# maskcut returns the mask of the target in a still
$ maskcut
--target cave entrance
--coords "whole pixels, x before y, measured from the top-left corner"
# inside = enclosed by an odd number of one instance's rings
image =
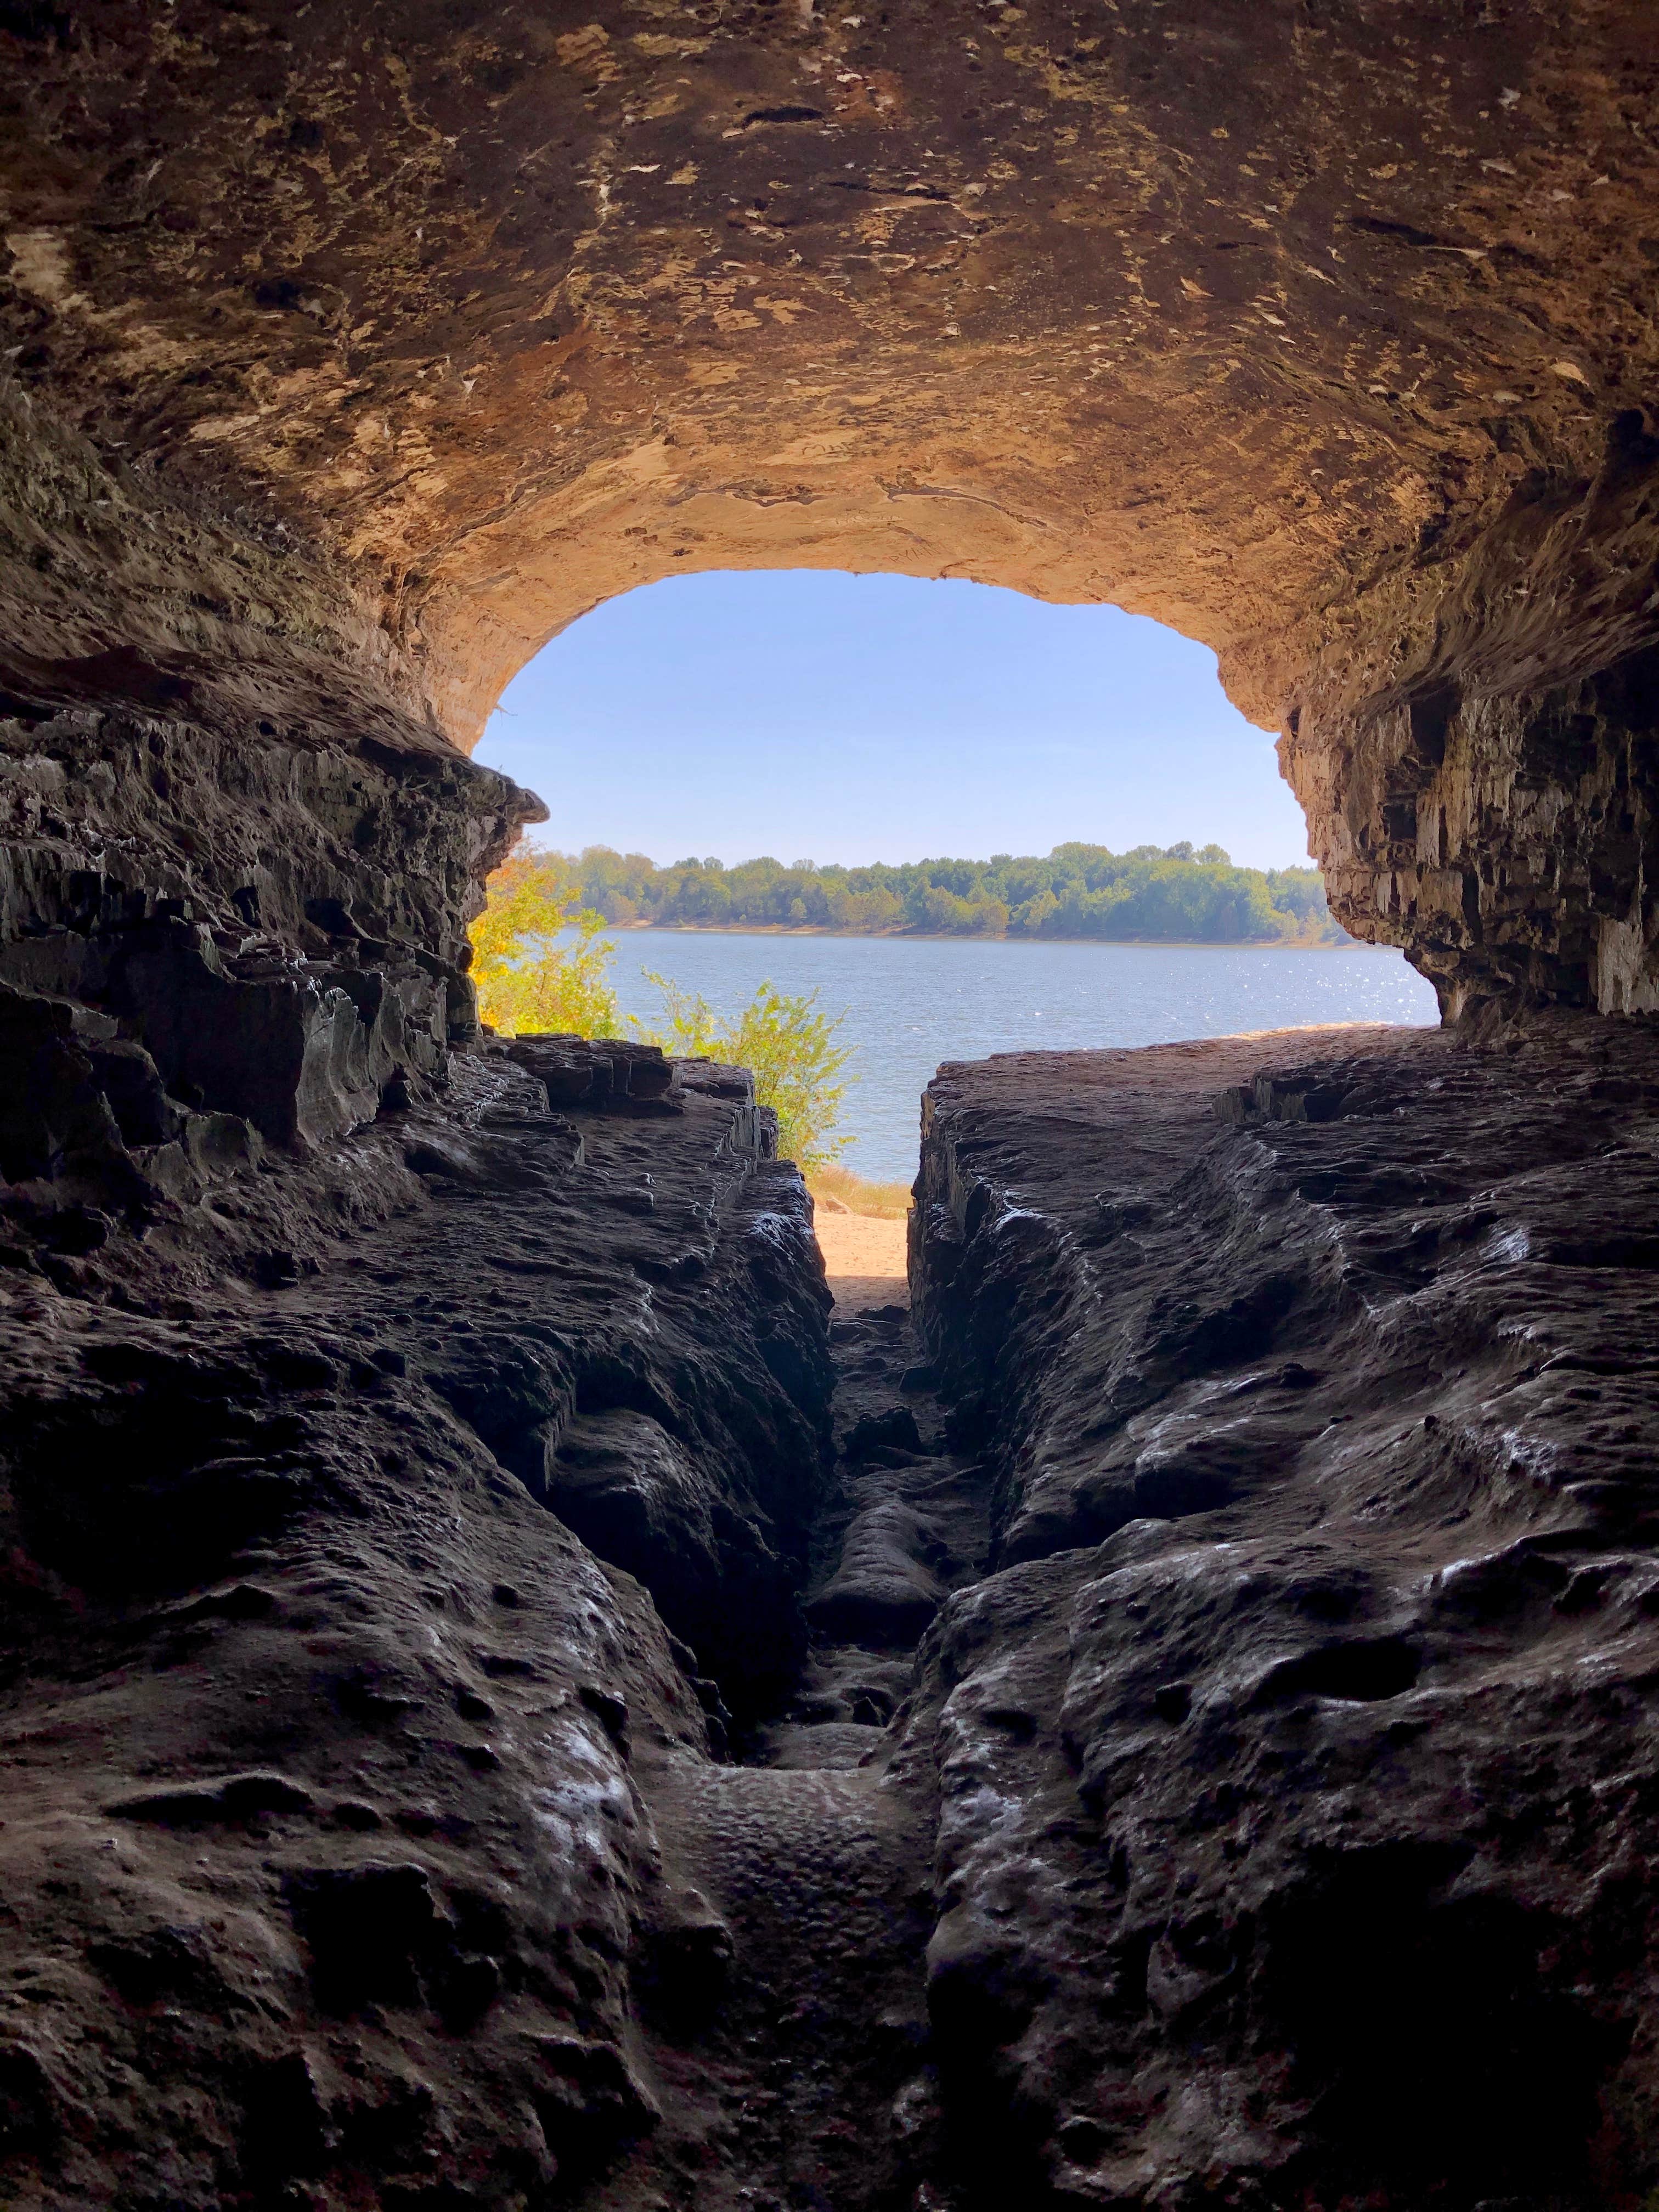
[[[1307,865],[1306,823],[1274,759],[1275,733],[1254,727],[1224,696],[1212,652],[1160,623],[1108,604],[1055,604],[1013,589],[963,580],[811,568],[701,571],[629,590],[578,619],[532,657],[507,686],[474,757],[544,793],[553,818],[532,840],[568,851],[599,844],[658,859],[718,854],[726,868],[764,853],[858,867],[939,854],[1042,854],[1070,839],[1113,847],[1221,846],[1245,866],[1279,869]],[[825,917],[768,907],[750,918],[770,925]]]
[[[902,1279],[904,1195],[915,1172],[918,1097],[940,1061],[1009,1050],[1089,1048],[1352,1018],[1432,1021],[1434,995],[1394,951],[1358,951],[1329,922],[1298,804],[1279,774],[1273,733],[1252,726],[1222,692],[1213,653],[1170,629],[1108,604],[1060,604],[969,580],[795,568],[679,574],[619,595],[565,629],[514,678],[484,732],[477,757],[545,795],[551,819],[532,836],[563,891],[607,923],[616,1018],[662,1029],[665,976],[726,1024],[714,1054],[764,1065],[767,1044],[740,1027],[766,984],[793,1000],[815,996],[851,1060],[822,1083],[845,1092],[827,1127],[802,1126],[799,1156],[811,1168],[830,1265],[860,1285]],[[559,1026],[580,1027],[591,1001],[573,1000]]]

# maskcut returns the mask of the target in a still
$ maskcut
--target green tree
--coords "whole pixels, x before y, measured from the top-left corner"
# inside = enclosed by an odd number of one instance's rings
[[[818,993],[784,994],[766,981],[735,1020],[722,1019],[701,994],[686,992],[665,976],[647,972],[647,979],[663,995],[665,1022],[659,1030],[633,1024],[642,1041],[658,1043],[670,1057],[712,1059],[745,1067],[754,1075],[757,1100],[778,1115],[780,1154],[810,1172],[836,1159],[848,1140],[833,1136],[847,1085],[839,1080],[851,1057],[850,1049],[836,1044],[836,1033],[845,1016],[830,1017],[818,1009]]]
[[[661,868],[641,855],[590,847],[580,855],[541,854],[533,864],[615,923],[641,917],[663,927],[824,926],[858,934],[904,929],[933,933],[1252,943],[1336,944],[1344,941],[1325,904],[1322,878],[1313,867],[1267,872],[1234,867],[1221,845],[1141,845],[1126,853],[1079,841],[1058,845],[1046,856],[996,854],[988,860],[941,858],[853,868],[762,857],[726,869],[717,860],[690,857]]]
[[[1060,903],[1050,889],[1044,888],[1035,895],[1027,897],[1013,910],[1010,926],[1021,933],[1033,935],[1042,933],[1060,910]]]
[[[917,920],[921,927],[931,932],[941,933],[964,933],[975,928],[975,911],[967,901],[945,886],[936,884],[922,889],[918,902]]]

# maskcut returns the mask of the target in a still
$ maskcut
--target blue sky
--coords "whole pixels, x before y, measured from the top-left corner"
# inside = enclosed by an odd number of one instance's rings
[[[856,862],[1037,853],[1073,838],[1123,849],[1141,842],[1218,842],[1246,865],[1306,865],[1304,818],[1279,775],[1271,736],[1250,726],[1224,697],[1211,652],[1152,622],[1108,606],[1053,607],[996,586],[835,572],[702,573],[644,586],[602,605],[550,642],[509,685],[475,756],[538,792],[552,811],[534,842],[569,850],[600,842],[668,862],[688,855]]]

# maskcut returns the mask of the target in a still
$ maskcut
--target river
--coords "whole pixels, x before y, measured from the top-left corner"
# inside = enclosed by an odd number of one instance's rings
[[[652,969],[704,996],[721,1013],[736,1012],[763,979],[791,994],[816,988],[827,1012],[845,1013],[840,1036],[854,1048],[842,1128],[852,1139],[843,1158],[857,1173],[877,1180],[911,1179],[917,1165],[919,1097],[939,1062],[1018,1050],[1137,1046],[1250,1030],[1362,1020],[1429,1025],[1438,1018],[1433,990],[1395,951],[1364,947],[1309,951],[1225,947],[944,939],[848,937],[646,929],[617,932],[614,976],[624,1010],[655,1019],[659,1000],[642,975]]]

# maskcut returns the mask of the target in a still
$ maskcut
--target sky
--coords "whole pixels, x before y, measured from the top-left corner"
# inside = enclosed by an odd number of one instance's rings
[[[1218,842],[1243,866],[1307,866],[1304,821],[1278,769],[1271,736],[1249,726],[1222,694],[1212,652],[1160,625],[1110,606],[1054,607],[1006,589],[960,581],[798,570],[678,576],[623,594],[577,621],[529,662],[507,689],[475,756],[539,793],[551,811],[532,842],[569,851],[604,843],[665,863],[691,856],[847,863],[1038,854],[1074,839],[1124,850],[1140,843]]]

